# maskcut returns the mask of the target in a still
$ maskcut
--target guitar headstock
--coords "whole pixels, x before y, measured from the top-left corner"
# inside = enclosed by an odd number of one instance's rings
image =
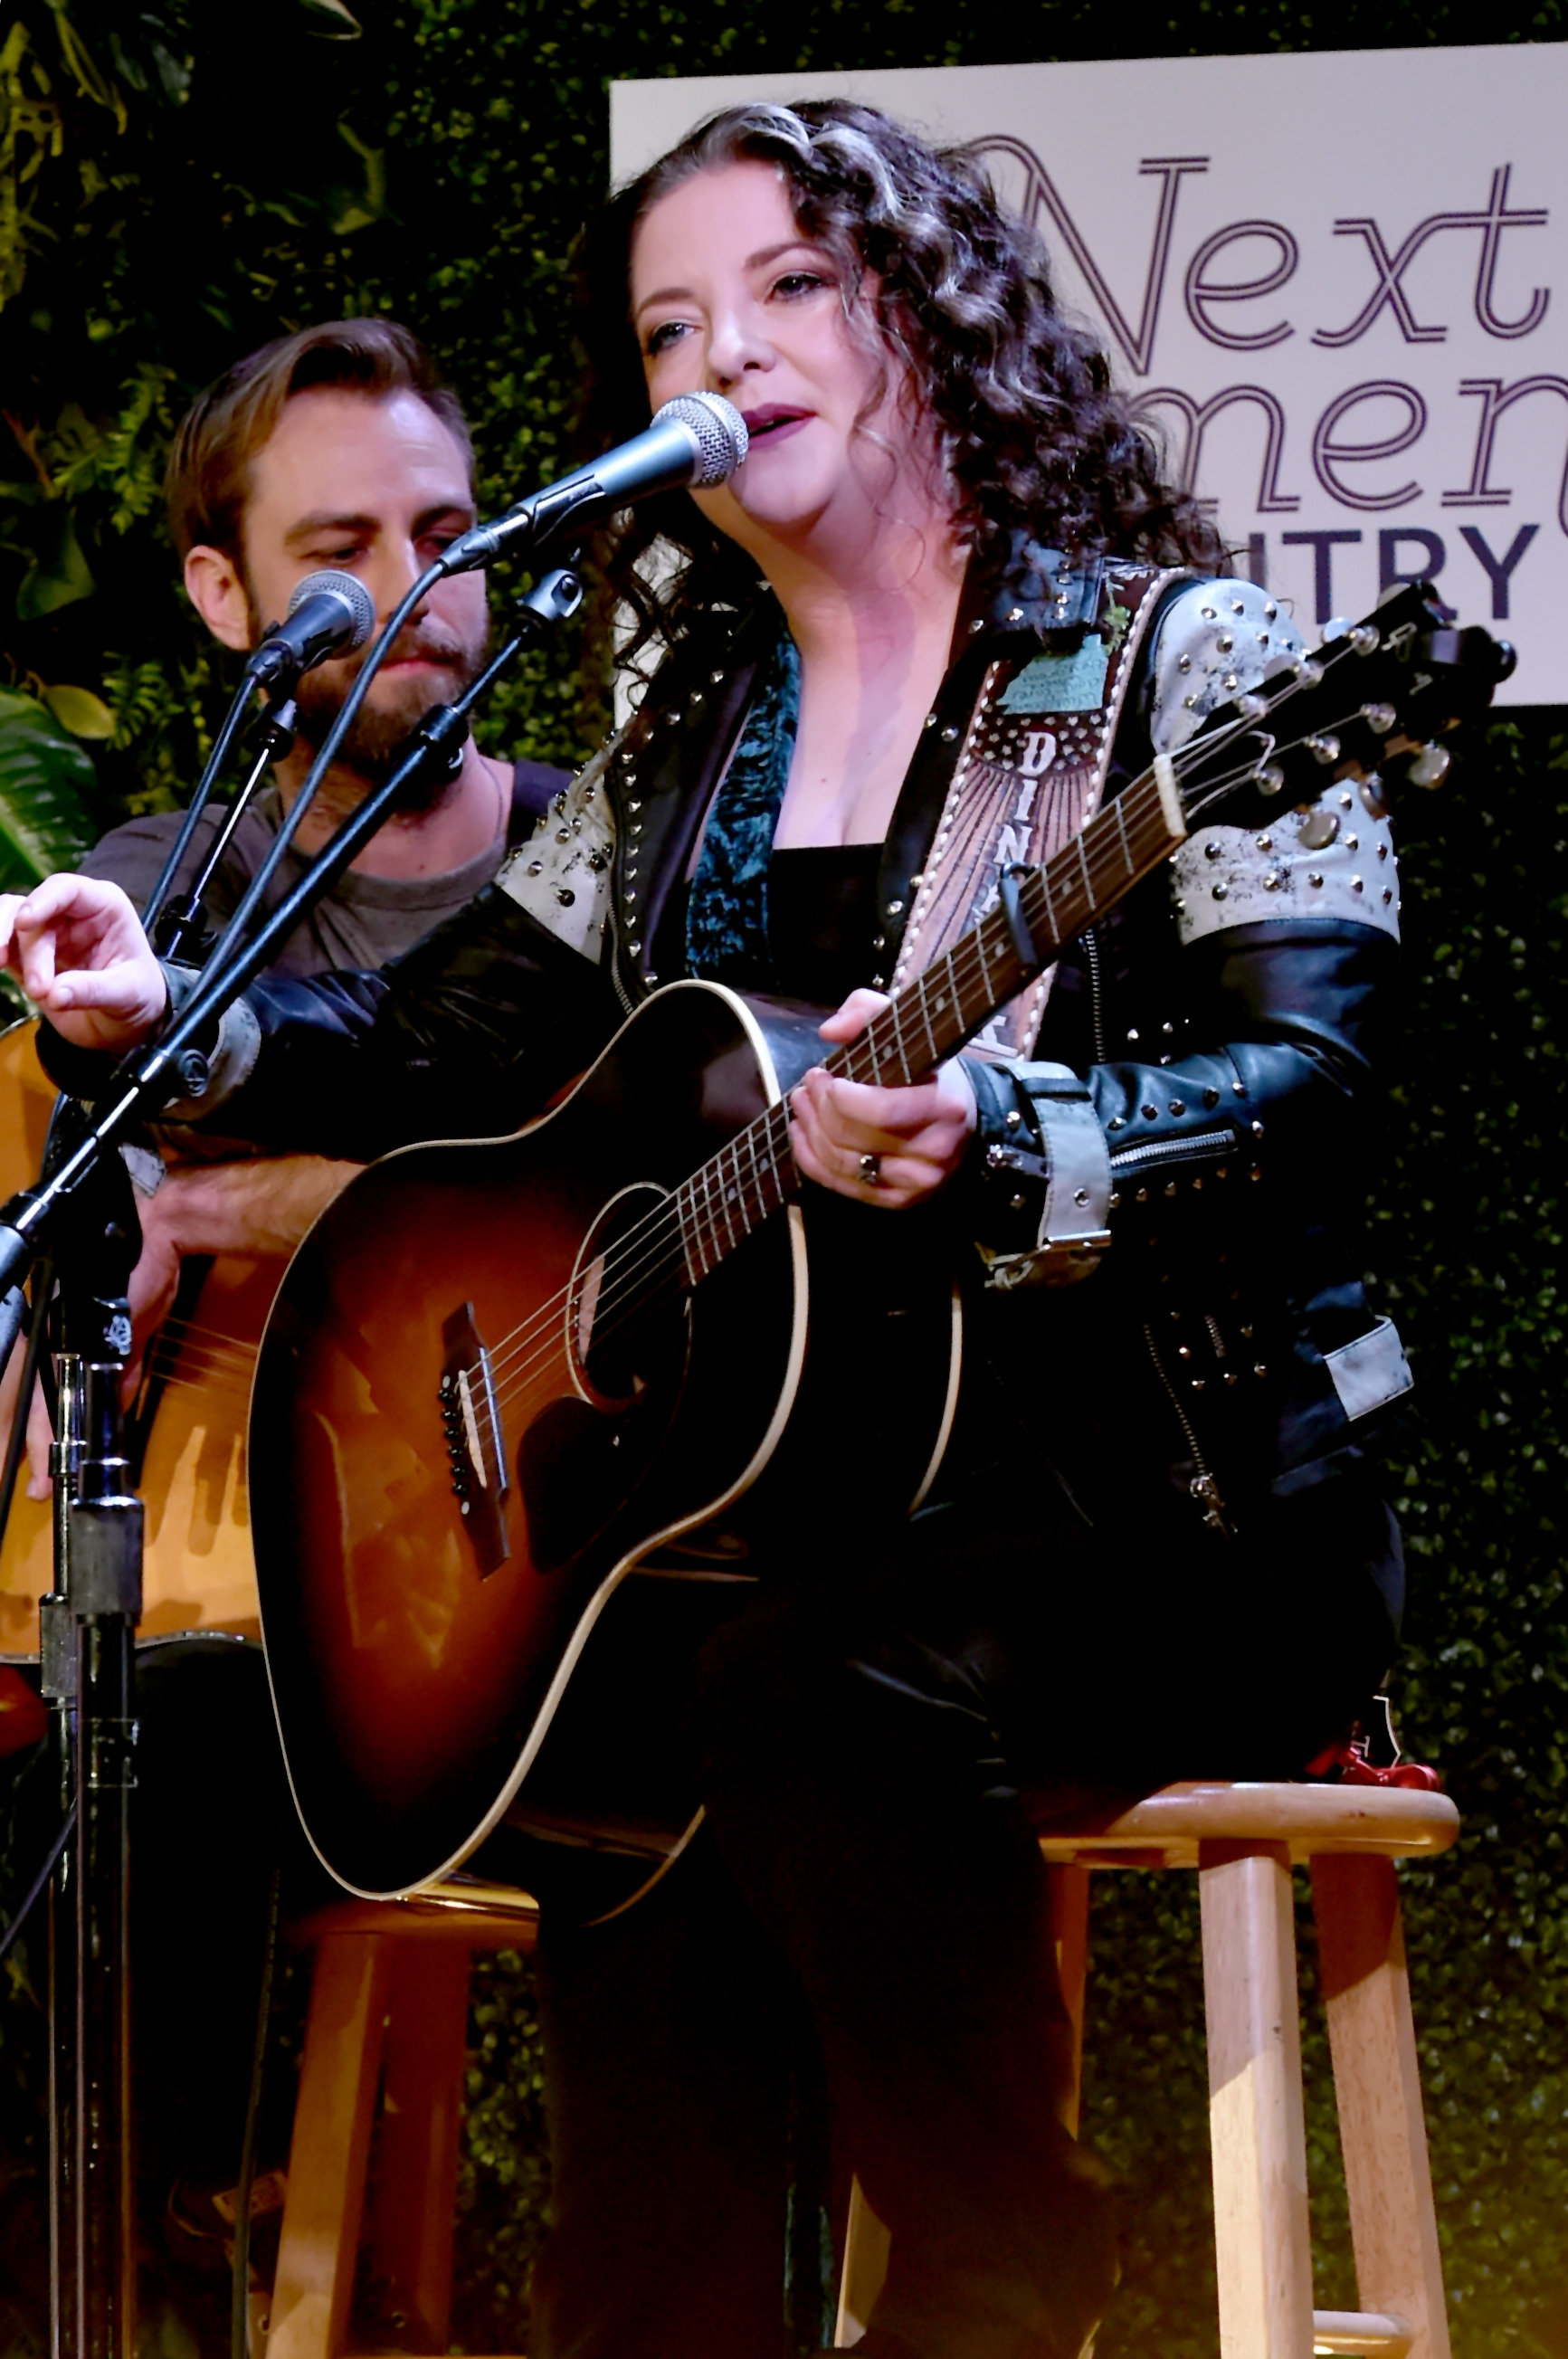
[[[1208,717],[1201,732],[1177,752],[1174,762],[1187,819],[1254,826],[1289,803],[1314,800],[1334,779],[1365,779],[1379,793],[1403,783],[1435,786],[1450,766],[1443,739],[1488,709],[1495,687],[1515,669],[1514,649],[1479,626],[1458,627],[1450,621],[1429,583],[1403,586],[1358,624],[1330,623],[1315,653],[1277,664],[1252,692],[1239,693]]]

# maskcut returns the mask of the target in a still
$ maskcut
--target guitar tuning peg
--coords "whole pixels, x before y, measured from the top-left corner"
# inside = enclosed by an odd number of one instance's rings
[[[1254,691],[1241,694],[1235,701],[1237,712],[1247,719],[1261,719],[1269,712],[1269,698]]]
[[[1285,772],[1278,763],[1267,763],[1259,767],[1255,774],[1256,781],[1261,793],[1271,798],[1279,795],[1283,789],[1285,783]]]
[[[1352,647],[1356,654],[1363,656],[1369,655],[1380,646],[1380,635],[1375,626],[1367,623],[1362,623],[1350,631],[1349,637]]]
[[[1326,621],[1322,627],[1319,647],[1326,649],[1333,642],[1353,637],[1353,626],[1348,617],[1337,616]]]
[[[1387,702],[1373,702],[1361,707],[1361,716],[1375,735],[1385,738],[1391,734],[1397,723],[1397,714],[1394,707]]]
[[[1451,766],[1452,756],[1446,748],[1429,744],[1419,750],[1409,765],[1407,776],[1411,784],[1423,788],[1436,788],[1445,777]]]

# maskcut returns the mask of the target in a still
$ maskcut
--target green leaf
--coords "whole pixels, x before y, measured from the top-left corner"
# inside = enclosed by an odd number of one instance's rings
[[[73,865],[96,833],[91,809],[96,777],[90,758],[37,700],[15,692],[0,691],[0,890],[25,890],[51,871]]]
[[[327,17],[331,21],[324,23],[312,23],[309,28],[316,37],[335,39],[352,39],[360,38],[363,28],[343,0],[301,0],[301,5],[311,14]]]
[[[364,190],[352,194],[341,204],[332,218],[334,233],[345,236],[377,221],[385,212],[387,192],[385,150],[371,147],[360,138],[345,120],[338,124],[338,135],[365,165]]]
[[[70,508],[61,502],[46,509],[31,542],[35,557],[17,591],[16,611],[18,619],[30,622],[92,595],[97,586],[75,533]]]
[[[88,690],[67,684],[55,684],[44,689],[44,701],[58,721],[75,737],[91,740],[106,740],[114,734],[115,724],[114,714],[102,698]]]

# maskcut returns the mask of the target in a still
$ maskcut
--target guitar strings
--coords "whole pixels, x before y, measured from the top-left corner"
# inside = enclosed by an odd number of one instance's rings
[[[240,1368],[254,1364],[259,1350],[258,1343],[226,1335],[222,1331],[205,1330],[175,1318],[165,1321],[157,1332],[156,1346],[201,1357],[212,1364],[225,1363]]]
[[[163,1386],[194,1386],[237,1396],[248,1394],[255,1371],[255,1361],[236,1366],[203,1363],[198,1358],[187,1358],[176,1349],[164,1350],[155,1346],[149,1349],[143,1362],[144,1376],[156,1379]]]
[[[146,1358],[150,1362],[156,1353],[200,1363],[210,1367],[225,1367],[238,1374],[254,1368],[259,1353],[259,1342],[235,1337],[224,1331],[173,1315],[162,1322],[148,1343]]]
[[[208,1369],[239,1375],[255,1367],[260,1345],[223,1353],[210,1351],[199,1345],[192,1346],[178,1335],[169,1336],[161,1332],[149,1340],[144,1358],[149,1362],[157,1355],[171,1361],[201,1365]]]
[[[171,1313],[160,1325],[160,1332],[183,1333],[194,1339],[208,1339],[215,1344],[229,1347],[242,1352],[254,1349],[255,1345],[232,1332],[180,1313]]]
[[[142,1364],[145,1373],[166,1380],[211,1382],[227,1387],[247,1387],[254,1374],[255,1363],[237,1364],[205,1360],[201,1355],[184,1353],[178,1345],[161,1346],[153,1344],[144,1355]]]
[[[690,1223],[682,1223],[681,1201],[714,1164],[735,1158],[742,1145],[749,1143],[756,1173],[778,1179],[781,1197],[789,1192],[780,1154],[788,1136],[788,1112],[782,1102],[767,1108],[669,1199],[651,1211],[619,1243],[618,1255],[605,1254],[597,1297],[590,1351],[615,1340],[632,1320],[645,1318],[666,1300],[692,1291],[686,1278],[691,1258],[685,1241],[689,1226],[705,1243],[719,1238],[721,1217],[732,1245],[756,1224],[731,1193],[727,1218],[722,1206],[692,1211]],[[497,1404],[511,1404],[532,1388],[542,1371],[561,1357],[572,1363],[567,1326],[581,1277],[570,1281],[491,1351],[490,1363]],[[767,1139],[767,1163],[757,1153],[757,1139]],[[710,1196],[715,1183],[705,1182]]]

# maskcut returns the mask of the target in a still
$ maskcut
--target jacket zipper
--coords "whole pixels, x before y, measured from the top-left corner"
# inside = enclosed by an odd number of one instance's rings
[[[1216,1149],[1227,1154],[1238,1151],[1235,1130],[1225,1125],[1179,1139],[1151,1140],[1145,1144],[1130,1144],[1113,1150],[1109,1158],[1112,1173],[1127,1169],[1179,1161],[1207,1155]]]
[[[1103,1064],[1108,1061],[1104,1027],[1098,938],[1096,929],[1091,926],[1083,936],[1087,960],[1090,994],[1093,1056],[1094,1063]]]
[[[1189,1494],[1199,1509],[1206,1527],[1226,1537],[1233,1536],[1225,1504],[1192,1424],[1160,1357],[1151,1323],[1145,1321],[1143,1331],[1152,1364],[1169,1400],[1186,1443],[1193,1473],[1188,1484]]]
[[[625,1014],[629,1016],[634,1012],[637,1004],[631,996],[623,979],[620,952],[620,933],[615,922],[613,901],[609,920],[612,929],[612,938],[609,962],[612,984]]]

